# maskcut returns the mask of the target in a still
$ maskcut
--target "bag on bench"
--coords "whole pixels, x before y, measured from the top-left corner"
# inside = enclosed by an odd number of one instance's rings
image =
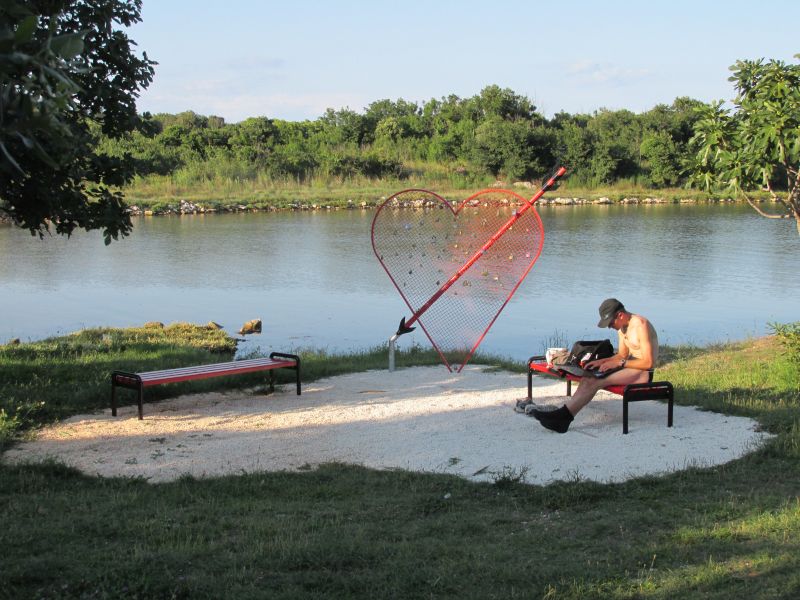
[[[588,362],[599,359],[613,356],[615,352],[609,339],[604,340],[586,341],[579,341],[574,343],[565,364],[582,367]]]

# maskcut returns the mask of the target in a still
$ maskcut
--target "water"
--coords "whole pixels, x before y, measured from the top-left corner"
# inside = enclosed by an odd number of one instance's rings
[[[262,318],[265,332],[239,345],[242,352],[258,347],[276,350],[318,348],[336,352],[384,345],[408,310],[373,255],[369,236],[373,210],[145,218],[136,221],[134,235],[105,248],[100,234],[79,232],[70,239],[51,237],[42,241],[12,227],[0,226],[0,343],[12,338],[35,340],[88,327],[139,325],[147,321],[221,322],[231,334],[249,319]],[[482,350],[522,360],[554,343],[606,337],[615,332],[597,329],[597,306],[605,297],[616,296],[631,310],[650,317],[663,343],[703,343],[741,339],[768,332],[768,323],[800,320],[800,282],[796,268],[800,242],[793,224],[761,218],[744,205],[658,205],[632,206],[540,207],[546,233],[542,255],[481,346]],[[420,330],[400,338],[400,349],[412,343],[430,345]]]

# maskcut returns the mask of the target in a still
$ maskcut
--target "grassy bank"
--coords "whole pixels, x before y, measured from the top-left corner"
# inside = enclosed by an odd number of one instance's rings
[[[18,434],[77,413],[107,409],[110,404],[110,374],[114,369],[137,372],[233,360],[237,343],[223,331],[214,327],[177,323],[165,326],[155,323],[138,328],[121,329],[109,328],[88,329],[70,335],[17,345],[0,345],[0,451]],[[332,357],[321,351],[304,352],[302,359],[303,381],[361,370],[386,368],[386,350],[374,349],[343,356]],[[146,392],[149,401],[192,392],[255,387],[259,393],[266,388],[263,372],[246,375],[154,387]],[[416,348],[398,355],[397,365],[422,364],[437,364],[439,359],[435,352]],[[121,391],[120,403],[134,403],[133,392]],[[293,377],[277,370],[276,381],[291,381]]]
[[[331,465],[309,472],[248,475],[151,485],[139,480],[91,478],[59,465],[0,467],[0,547],[0,598],[317,598],[342,597],[397,598],[794,598],[800,594],[800,393],[797,366],[773,337],[717,347],[668,348],[659,375],[676,383],[677,402],[750,417],[777,437],[762,450],[729,464],[708,469],[693,468],[661,478],[648,477],[613,486],[577,481],[541,487],[522,485],[514,473],[498,476],[492,484],[474,484],[453,476],[373,471],[355,466]],[[219,332],[181,326],[173,330],[95,330],[55,340],[0,349],[0,391],[2,397],[46,405],[24,415],[23,428],[90,408],[107,408],[109,367],[213,361],[232,350]],[[385,352],[374,351],[347,357],[304,354],[304,381],[338,372],[385,367]],[[398,355],[400,365],[437,362],[429,352]],[[71,385],[64,384],[47,374],[55,366]],[[245,382],[193,383],[191,389]],[[165,385],[160,392],[164,396],[186,390]]]
[[[129,205],[159,213],[179,210],[182,202],[193,204],[206,210],[222,211],[237,210],[274,210],[304,208],[341,208],[366,206],[375,207],[387,197],[404,189],[413,188],[429,189],[452,201],[457,201],[494,184],[493,180],[468,180],[446,175],[436,176],[428,175],[403,179],[380,179],[355,178],[344,180],[319,178],[304,182],[259,179],[249,180],[220,178],[182,183],[171,176],[151,176],[137,180],[124,190]],[[651,189],[633,182],[623,181],[611,186],[589,188],[581,185],[572,185],[568,178],[557,190],[546,193],[545,198],[569,197],[593,201],[605,197],[616,203],[626,198],[657,198],[670,202],[683,200],[705,202],[729,198],[731,194],[724,192],[712,193],[681,188]],[[515,190],[524,197],[532,195],[533,191],[523,187],[514,187],[512,182],[502,182],[503,186]],[[756,198],[767,201],[767,194],[755,194]]]

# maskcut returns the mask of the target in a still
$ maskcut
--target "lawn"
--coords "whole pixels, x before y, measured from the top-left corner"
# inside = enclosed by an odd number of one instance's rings
[[[667,348],[658,376],[676,384],[677,402],[752,418],[777,436],[759,451],[726,465],[607,485],[577,480],[543,487],[521,484],[511,472],[487,484],[472,483],[454,476],[373,470],[336,463],[304,472],[263,473],[202,480],[187,478],[155,486],[141,480],[93,478],[56,464],[0,468],[0,598],[541,598],[795,598],[800,596],[800,390],[797,361],[772,337],[719,346]],[[108,407],[109,369],[214,362],[234,351],[223,333],[185,325],[127,330],[94,330],[36,343],[0,347],[0,396],[4,444],[42,424],[88,410]],[[385,367],[385,351],[374,350],[349,356],[304,353],[304,382],[332,374]],[[257,376],[155,388],[153,398],[229,385],[256,386]],[[398,356],[398,366],[435,363],[434,354],[418,350]],[[483,356],[480,360],[521,371],[523,367]]]

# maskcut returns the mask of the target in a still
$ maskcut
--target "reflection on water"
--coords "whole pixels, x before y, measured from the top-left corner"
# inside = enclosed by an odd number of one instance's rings
[[[274,349],[316,347],[336,351],[370,347],[385,343],[408,310],[373,255],[370,240],[372,210],[147,218],[137,219],[133,236],[105,248],[98,233],[76,233],[71,239],[49,238],[42,241],[12,227],[0,227],[0,342],[15,337],[34,339],[91,326],[128,326],[154,320],[223,323],[231,333],[252,317],[264,320],[264,334],[242,345],[245,350],[257,344]],[[647,206],[541,207],[540,212],[545,228],[545,243],[540,259],[488,335],[481,349],[521,359],[538,352],[558,333],[564,342],[611,333],[596,329],[598,303],[607,296],[618,296],[630,309],[650,316],[664,343],[723,341],[766,332],[768,323],[796,321],[800,284],[795,267],[800,245],[795,228],[783,222],[763,219],[744,205],[705,206],[661,205]],[[428,344],[421,331],[400,338],[402,343]]]

